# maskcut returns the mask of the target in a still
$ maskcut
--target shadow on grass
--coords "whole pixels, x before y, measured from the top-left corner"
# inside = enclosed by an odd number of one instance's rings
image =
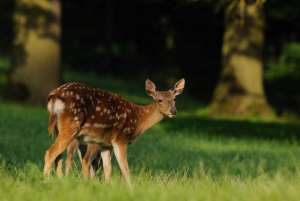
[[[208,136],[212,136],[231,137],[239,139],[253,139],[276,140],[280,140],[291,141],[295,142],[300,140],[300,124],[292,123],[256,122],[237,120],[219,120],[202,117],[194,117],[191,116],[187,117],[179,117],[174,121],[176,122],[170,121],[163,122],[167,130],[175,130],[178,132],[184,131],[188,128],[189,130],[196,131],[200,134],[206,133]]]
[[[295,173],[300,165],[300,151],[295,144],[291,149],[289,145],[298,143],[300,131],[300,125],[294,124],[260,123],[241,121],[219,120],[215,120],[204,118],[181,117],[175,120],[177,122],[167,121],[163,122],[164,132],[167,132],[169,140],[164,140],[165,134],[150,134],[135,145],[133,145],[130,158],[135,171],[145,168],[155,174],[160,172],[192,175],[197,174],[206,173],[212,176],[216,176],[229,175],[241,177],[256,177],[264,173],[270,175],[284,171],[292,174]],[[190,140],[185,140],[185,138],[190,138]],[[199,142],[198,146],[193,146]],[[180,142],[181,139],[186,142]]]

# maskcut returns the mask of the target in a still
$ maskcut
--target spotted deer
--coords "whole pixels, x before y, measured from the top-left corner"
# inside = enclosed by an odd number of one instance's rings
[[[68,146],[76,140],[89,146],[95,145],[99,147],[103,164],[104,176],[105,180],[109,181],[111,174],[111,152],[113,151],[125,181],[130,185],[130,176],[127,158],[127,150],[128,144],[132,142],[139,136],[154,125],[161,121],[165,117],[172,118],[176,116],[175,97],[183,92],[185,81],[184,79],[179,80],[172,89],[165,91],[157,91],[155,85],[151,80],[147,79],[145,83],[145,87],[147,94],[153,98],[154,102],[148,105],[138,105],[127,101],[120,96],[113,93],[104,91],[100,89],[89,87],[83,84],[77,83],[67,83],[50,92],[48,97],[49,125],[50,129],[56,126],[58,133],[54,142],[45,153],[44,175],[49,177],[51,168],[53,162],[58,160],[58,158]],[[82,163],[83,174],[88,177],[90,162]]]

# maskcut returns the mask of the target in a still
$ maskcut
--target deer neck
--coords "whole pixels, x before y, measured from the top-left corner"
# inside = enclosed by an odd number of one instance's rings
[[[163,119],[163,115],[159,110],[158,105],[157,103],[153,103],[145,106],[137,106],[138,112],[138,117],[136,133],[138,134],[142,134],[143,133],[150,128],[159,122]]]

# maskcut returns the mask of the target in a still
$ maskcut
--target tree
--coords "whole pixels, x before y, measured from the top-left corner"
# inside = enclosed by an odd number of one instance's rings
[[[263,66],[262,53],[264,41],[264,21],[263,8],[264,0],[233,0],[226,6],[225,13],[225,28],[223,36],[222,59],[223,68],[219,82],[214,92],[211,108],[212,114],[229,115],[253,115],[264,116],[272,114],[272,111],[269,106],[266,99],[263,86]]]
[[[31,103],[40,103],[44,102],[48,92],[57,86],[59,81],[60,49],[60,24],[61,8],[59,0],[16,0],[14,19],[14,24],[15,36],[13,44],[12,61],[12,69],[9,75],[9,88],[15,99],[16,98],[28,101]]]

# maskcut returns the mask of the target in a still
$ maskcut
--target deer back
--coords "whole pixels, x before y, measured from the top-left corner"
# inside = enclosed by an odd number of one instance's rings
[[[138,112],[133,104],[128,102],[118,95],[95,88],[89,87],[79,83],[67,83],[49,93],[48,102],[48,108],[50,115],[61,115],[71,120],[78,128],[78,130],[83,129],[99,129],[114,130],[114,133],[128,141],[134,139],[138,116]]]

